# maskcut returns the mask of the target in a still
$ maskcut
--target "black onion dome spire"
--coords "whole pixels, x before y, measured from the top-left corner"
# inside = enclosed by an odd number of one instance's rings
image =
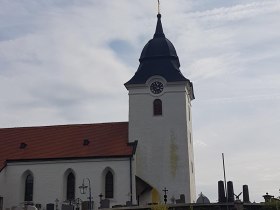
[[[140,84],[145,84],[148,79],[152,76],[158,75],[163,77],[168,82],[176,82],[180,81],[189,82],[189,80],[184,77],[179,69],[180,65],[179,59],[177,55],[176,51],[172,43],[165,37],[162,26],[161,19],[161,14],[157,14],[157,24],[155,33],[152,39],[147,43],[143,49],[139,60],[140,64],[135,74],[125,85]]]
[[[158,14],[157,17],[158,19],[155,33],[153,37],[145,46],[142,51],[140,58],[140,63],[147,58],[173,58],[178,62],[177,64],[179,69],[180,65],[179,60],[175,49],[172,43],[165,37],[162,26],[161,19],[161,14]]]
[[[158,14],[157,17],[158,19],[155,33],[153,38],[164,37],[166,36],[164,35],[161,21],[161,14]]]

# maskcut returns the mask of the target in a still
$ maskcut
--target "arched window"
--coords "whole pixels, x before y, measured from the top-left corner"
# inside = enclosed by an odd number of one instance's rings
[[[24,200],[27,201],[32,201],[33,199],[33,177],[30,173],[29,176],[28,174],[25,180],[25,195]]]
[[[70,172],[67,177],[67,189],[66,200],[70,201],[75,199],[75,177],[73,173],[71,172]]]
[[[113,175],[111,171],[108,171],[105,176],[105,198],[113,198],[113,194],[114,184]]]
[[[162,115],[162,101],[159,99],[155,99],[153,103],[153,108],[154,116]]]

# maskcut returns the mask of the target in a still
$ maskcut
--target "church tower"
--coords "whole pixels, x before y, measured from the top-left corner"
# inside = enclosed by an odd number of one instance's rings
[[[191,82],[183,76],[179,68],[180,64],[176,51],[173,45],[165,36],[161,22],[161,15],[158,13],[156,29],[154,36],[145,46],[142,52],[139,60],[140,64],[135,74],[125,85],[129,93],[129,141],[132,142],[138,140],[136,155],[133,166],[136,179],[135,183],[136,187],[136,196],[140,204],[144,204],[152,202],[163,202],[164,188],[168,189],[168,204],[171,198],[179,199],[180,195],[184,194],[186,202],[195,202],[195,181],[193,152],[192,129],[191,102],[194,98],[193,86]]]

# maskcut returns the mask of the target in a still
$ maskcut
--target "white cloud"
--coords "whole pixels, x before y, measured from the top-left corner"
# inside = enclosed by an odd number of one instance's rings
[[[265,14],[272,12],[278,12],[280,9],[280,4],[278,1],[272,0],[258,0],[260,1],[255,1],[251,3],[245,4],[241,4],[230,7],[221,7],[201,12],[195,12],[190,14],[191,17],[196,18],[201,18],[205,20],[210,20],[235,21],[246,18],[254,17],[255,16]]]

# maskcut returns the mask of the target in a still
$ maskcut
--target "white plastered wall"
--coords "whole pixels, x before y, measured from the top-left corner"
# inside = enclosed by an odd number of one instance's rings
[[[135,86],[129,87],[129,141],[138,140],[136,164],[136,175],[138,176],[154,187],[158,192],[163,203],[163,192],[162,190],[165,186],[168,190],[168,200],[172,197],[178,199],[180,194],[184,194],[186,198],[186,202],[193,202],[195,198],[195,187],[194,170],[191,170],[191,162],[193,162],[193,149],[192,144],[189,140],[190,133],[192,129],[188,114],[188,107],[190,102],[188,96],[186,85],[181,83],[166,83],[164,89],[163,94],[158,95],[152,95],[149,89],[149,85]],[[161,99],[163,106],[163,116],[153,116],[153,101],[157,98]],[[153,200],[147,200],[148,203]]]
[[[96,159],[76,160],[60,161],[38,162],[27,162],[9,163],[6,167],[0,174],[0,196],[4,197],[4,209],[19,205],[24,200],[24,184],[22,178],[23,173],[28,170],[32,172],[34,177],[33,202],[36,203],[42,204],[42,208],[45,209],[47,203],[54,203],[55,199],[59,199],[59,206],[66,200],[66,196],[64,182],[65,172],[69,169],[73,170],[76,179],[75,188],[75,198],[79,197],[84,201],[88,200],[88,193],[84,195],[81,195],[78,187],[82,184],[83,178],[89,178],[91,181],[92,194],[94,202],[94,209],[99,208],[99,198],[98,196],[101,192],[104,196],[104,178],[102,177],[103,171],[107,168],[112,169],[114,176],[114,198],[109,200],[111,205],[124,204],[130,200],[130,183],[129,158],[120,158],[118,159]]]

